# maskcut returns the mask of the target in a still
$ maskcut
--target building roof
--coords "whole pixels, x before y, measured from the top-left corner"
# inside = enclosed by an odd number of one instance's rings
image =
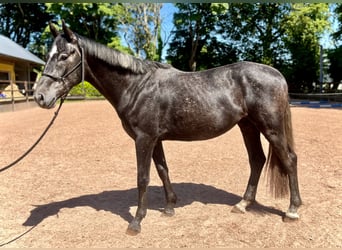
[[[30,62],[36,64],[40,65],[44,65],[46,63],[45,62],[30,52],[7,37],[0,34],[0,45],[1,43],[0,50],[0,56],[2,55]]]

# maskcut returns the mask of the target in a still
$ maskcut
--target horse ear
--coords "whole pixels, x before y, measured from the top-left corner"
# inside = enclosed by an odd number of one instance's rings
[[[77,40],[77,39],[74,33],[69,29],[65,23],[64,19],[63,21],[62,19],[62,27],[64,32],[65,38],[66,38],[68,42],[72,42]]]
[[[50,30],[52,34],[54,37],[55,39],[59,34],[59,32],[56,28],[54,24],[50,21],[49,24]]]

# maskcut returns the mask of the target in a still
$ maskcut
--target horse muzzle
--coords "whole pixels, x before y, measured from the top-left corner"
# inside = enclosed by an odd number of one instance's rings
[[[41,92],[36,92],[38,93],[34,93],[34,99],[38,105],[42,108],[50,109],[54,107],[56,102],[58,98],[53,96],[47,95]]]

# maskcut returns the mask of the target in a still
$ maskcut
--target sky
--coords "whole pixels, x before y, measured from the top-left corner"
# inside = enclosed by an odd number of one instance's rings
[[[163,41],[165,41],[169,38],[168,42],[170,42],[170,37],[169,37],[171,32],[174,27],[173,22],[173,15],[174,13],[177,9],[174,5],[173,3],[164,3],[161,9],[160,16],[161,14],[162,24],[162,37]],[[169,48],[168,44],[163,48],[162,55],[162,61],[165,60],[166,53],[168,48]]]

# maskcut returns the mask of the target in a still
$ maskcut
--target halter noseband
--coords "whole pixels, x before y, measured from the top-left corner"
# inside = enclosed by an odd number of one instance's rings
[[[82,84],[84,81],[84,52],[82,47],[80,47],[81,53],[81,61],[77,63],[74,67],[62,76],[61,77],[57,77],[47,73],[43,72],[42,75],[50,78],[54,80],[55,81],[66,83],[65,82],[66,77],[73,73],[78,67],[82,66]]]

